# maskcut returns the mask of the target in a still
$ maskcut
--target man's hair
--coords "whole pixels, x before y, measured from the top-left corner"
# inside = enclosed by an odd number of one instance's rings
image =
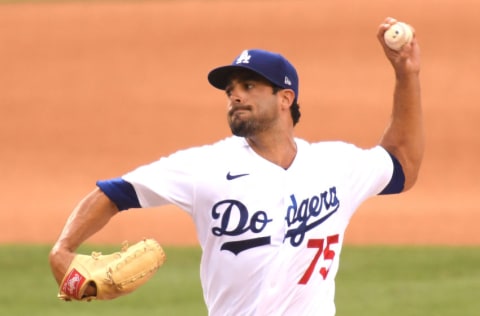
[[[299,103],[298,105],[297,100],[296,97],[290,107],[290,111],[292,118],[294,127],[297,123],[298,123],[301,116]],[[276,94],[278,91],[286,89],[275,85],[272,85],[273,89],[273,93]]]

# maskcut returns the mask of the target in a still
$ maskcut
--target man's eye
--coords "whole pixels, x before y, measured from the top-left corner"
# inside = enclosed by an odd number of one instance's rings
[[[252,83],[245,83],[244,87],[245,87],[246,90],[250,90],[250,89],[254,88],[254,84]]]

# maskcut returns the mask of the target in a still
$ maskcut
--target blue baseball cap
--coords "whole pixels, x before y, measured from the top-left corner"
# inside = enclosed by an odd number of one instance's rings
[[[258,49],[252,49],[250,50],[245,50],[229,65],[216,68],[210,71],[208,78],[209,83],[218,89],[225,90],[231,75],[235,70],[242,69],[248,69],[260,75],[277,86],[287,89],[292,89],[295,94],[295,99],[298,99],[298,75],[293,65],[285,58],[280,54]]]

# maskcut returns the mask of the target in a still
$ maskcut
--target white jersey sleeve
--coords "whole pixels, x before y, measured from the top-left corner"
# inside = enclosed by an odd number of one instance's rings
[[[328,142],[326,143],[319,143],[314,150],[318,150],[319,154],[323,156],[327,155],[331,152],[335,154],[330,157],[324,164],[330,165],[332,169],[336,171],[338,181],[342,180],[349,199],[348,201],[351,205],[351,210],[355,211],[360,204],[367,199],[380,193],[387,185],[392,178],[393,170],[393,164],[392,159],[386,150],[382,146],[377,146],[370,149],[361,149],[351,144],[347,144],[342,142]],[[344,177],[338,177],[341,173]],[[343,170],[337,169],[342,168]]]
[[[178,151],[166,157],[161,158],[153,163],[142,166],[122,176],[122,179],[133,185],[141,207],[153,207],[172,204],[177,206],[191,214],[197,209],[203,210],[213,205],[207,204],[216,196],[224,197],[226,193],[223,190],[226,174],[233,169],[228,169],[233,165],[241,165],[247,162],[241,158],[247,151],[248,145],[244,139],[239,137],[230,137],[212,144],[196,147]],[[236,158],[241,160],[236,162]],[[205,200],[209,202],[204,204]]]
[[[190,213],[191,213],[194,206],[195,192],[195,188],[199,174],[199,169],[206,168],[209,162],[209,150],[209,146],[197,147],[179,151],[167,157],[163,157],[156,161],[150,164],[142,166],[122,176],[123,179],[134,186],[139,202],[142,207],[154,207],[169,204],[173,204]]]

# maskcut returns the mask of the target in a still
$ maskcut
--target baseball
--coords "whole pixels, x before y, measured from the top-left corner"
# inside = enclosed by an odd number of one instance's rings
[[[386,45],[390,48],[394,50],[399,51],[403,46],[411,41],[413,37],[413,33],[411,27],[407,24],[402,22],[398,22],[393,25],[384,33],[384,37]]]

